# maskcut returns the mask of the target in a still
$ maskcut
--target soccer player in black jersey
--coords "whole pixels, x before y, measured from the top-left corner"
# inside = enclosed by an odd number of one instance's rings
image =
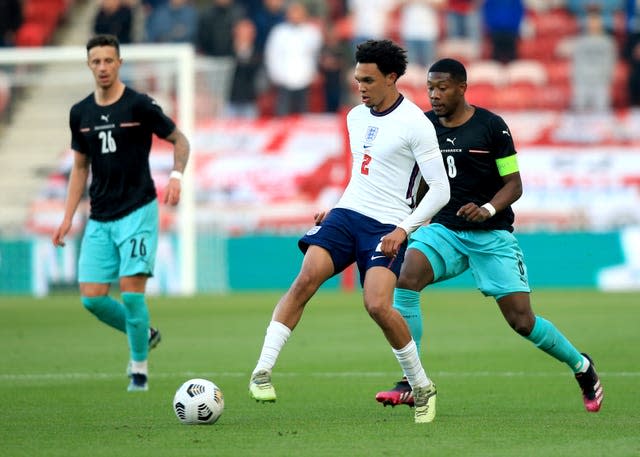
[[[149,314],[145,298],[146,282],[153,273],[159,229],[157,194],[148,164],[153,134],[173,144],[174,152],[173,170],[164,193],[164,203],[175,206],[179,203],[182,177],[189,155],[189,141],[151,97],[126,87],[118,75],[122,63],[118,39],[111,35],[97,35],[89,40],[86,46],[89,67],[95,79],[95,91],[70,109],[71,146],[75,157],[70,176],[63,220],[52,236],[54,246],[63,246],[91,172],[91,183],[89,189],[90,213],[81,244],[78,271],[79,288],[83,305],[101,321],[127,335],[130,355],[127,373],[130,379],[128,391],[146,391],[148,387],[148,350],[160,342],[160,333],[149,326]],[[110,284],[118,280],[121,293],[121,302],[109,296]]]
[[[523,254],[513,233],[514,214],[510,206],[522,195],[522,184],[511,132],[501,117],[485,109],[468,104],[464,96],[467,88],[466,71],[461,62],[451,59],[442,59],[433,64],[428,71],[428,89],[432,110],[426,113],[435,127],[451,190],[451,200],[433,218],[430,224],[420,228],[412,234],[394,296],[394,306],[406,319],[415,342],[420,342],[423,328],[419,294],[427,285],[454,277],[471,268],[478,288],[484,295],[494,297],[505,319],[516,332],[571,369],[581,387],[585,408],[591,412],[599,411],[603,397],[603,390],[590,356],[580,353],[552,323],[534,313],[530,303],[530,291]],[[376,399],[385,405],[414,404],[411,389],[403,379],[392,390],[377,393]]]

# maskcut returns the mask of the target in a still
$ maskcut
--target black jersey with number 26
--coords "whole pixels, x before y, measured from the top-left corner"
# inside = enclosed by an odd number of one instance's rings
[[[442,125],[433,111],[425,113],[434,125],[450,184],[451,199],[433,218],[431,222],[439,223],[453,230],[492,230],[499,229],[513,231],[514,214],[510,206],[482,223],[469,222],[455,214],[463,205],[472,202],[479,206],[490,201],[504,183],[498,171],[496,160],[516,154],[512,137],[507,125],[501,117],[485,109],[476,107],[473,115],[468,121],[457,127],[450,128]]]
[[[88,156],[91,163],[91,184],[89,190],[91,211],[90,218],[100,221],[115,220],[127,215],[156,198],[155,186],[151,176],[149,161],[153,133],[162,138],[167,138],[175,129],[175,124],[149,96],[137,92],[127,87],[121,97],[115,103],[105,106],[97,105],[93,94],[74,105],[70,111],[71,145],[72,149]]]

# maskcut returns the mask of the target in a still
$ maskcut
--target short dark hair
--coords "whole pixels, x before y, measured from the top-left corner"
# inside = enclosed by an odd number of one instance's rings
[[[430,73],[449,73],[454,81],[461,82],[467,82],[467,75],[466,70],[464,66],[460,61],[450,58],[444,58],[439,60],[432,64],[428,71]]]
[[[120,55],[120,44],[118,39],[115,35],[107,34],[99,34],[89,39],[86,45],[87,54],[92,48],[102,46],[110,46],[115,48],[118,56]]]
[[[396,44],[389,40],[367,40],[357,46],[355,57],[357,63],[375,63],[382,74],[387,75],[393,72],[397,74],[398,78],[406,72],[407,64],[408,63],[405,50]]]

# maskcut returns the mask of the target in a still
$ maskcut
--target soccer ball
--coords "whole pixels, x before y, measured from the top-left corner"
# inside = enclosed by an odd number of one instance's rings
[[[224,399],[222,391],[212,382],[208,380],[196,378],[187,381],[178,388],[173,399],[173,409],[178,419],[184,424],[212,424],[216,422],[224,411]]]

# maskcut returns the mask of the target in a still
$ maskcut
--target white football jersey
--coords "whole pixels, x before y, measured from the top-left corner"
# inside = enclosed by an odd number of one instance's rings
[[[335,207],[350,209],[383,223],[400,226],[409,234],[433,216],[449,199],[449,185],[434,127],[418,106],[401,96],[397,103],[387,111],[378,114],[362,104],[353,108],[347,115],[347,125],[353,162],[350,182]],[[416,209],[416,196],[421,175],[430,187],[428,193]]]

